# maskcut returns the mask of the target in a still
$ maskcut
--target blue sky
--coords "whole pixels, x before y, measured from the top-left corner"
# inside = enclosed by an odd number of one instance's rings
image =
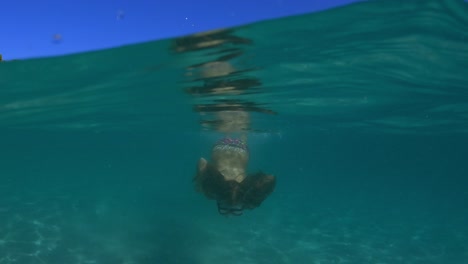
[[[58,55],[107,48],[127,44],[178,36],[210,29],[227,27],[244,24],[261,20],[311,12],[347,4],[357,0],[191,0],[132,0],[47,0],[43,1],[21,0],[2,0],[0,6],[1,10],[0,21],[0,52],[5,60]]]

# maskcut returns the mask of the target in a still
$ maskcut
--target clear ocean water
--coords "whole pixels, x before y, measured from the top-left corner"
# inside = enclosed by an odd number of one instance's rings
[[[460,264],[468,262],[468,5],[464,1],[377,1],[356,4],[323,12],[262,22],[241,27],[81,54],[0,63],[0,264],[61,264],[240,263],[244,264],[329,263],[439,263]],[[247,134],[251,152],[249,171],[262,170],[277,176],[278,182],[275,191],[261,206],[238,217],[225,217],[218,214],[215,203],[195,191],[192,180],[198,158],[209,156],[213,143],[221,137]]]

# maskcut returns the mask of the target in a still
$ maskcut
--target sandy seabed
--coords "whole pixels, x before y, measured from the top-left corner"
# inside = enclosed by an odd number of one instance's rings
[[[269,202],[256,210],[247,212],[241,217],[226,218],[217,214],[214,205],[200,199],[201,206],[196,208],[180,203],[161,205],[152,212],[138,213],[140,209],[119,207],[119,201],[111,197],[106,199],[78,198],[72,194],[56,193],[31,193],[16,195],[4,186],[0,201],[0,264],[65,263],[76,264],[190,263],[210,264],[215,263],[269,264],[310,263],[389,263],[466,263],[468,259],[468,231],[459,227],[433,223],[391,220],[383,221],[384,217],[365,217],[350,210],[346,211],[332,208],[300,211],[286,205],[273,207],[274,202]]]

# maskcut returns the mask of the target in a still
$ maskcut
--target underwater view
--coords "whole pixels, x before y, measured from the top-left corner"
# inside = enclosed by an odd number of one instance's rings
[[[191,35],[71,55],[0,62],[0,264],[152,264],[156,263],[233,264],[279,264],[306,263],[321,264],[468,263],[468,4],[463,1],[374,1],[357,3],[321,12],[289,17]],[[219,155],[228,152],[237,157],[230,159]]]

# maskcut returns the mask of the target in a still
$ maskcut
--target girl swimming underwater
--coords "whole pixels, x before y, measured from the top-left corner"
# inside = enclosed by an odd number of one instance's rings
[[[242,215],[244,209],[253,209],[261,205],[268,195],[272,193],[276,183],[276,179],[274,176],[265,174],[260,172],[248,176],[246,170],[249,158],[249,150],[245,140],[233,138],[224,138],[215,143],[213,148],[210,162],[203,158],[199,159],[196,176],[194,180],[197,191],[201,192],[209,199],[213,199],[217,201],[218,212],[223,215]]]

